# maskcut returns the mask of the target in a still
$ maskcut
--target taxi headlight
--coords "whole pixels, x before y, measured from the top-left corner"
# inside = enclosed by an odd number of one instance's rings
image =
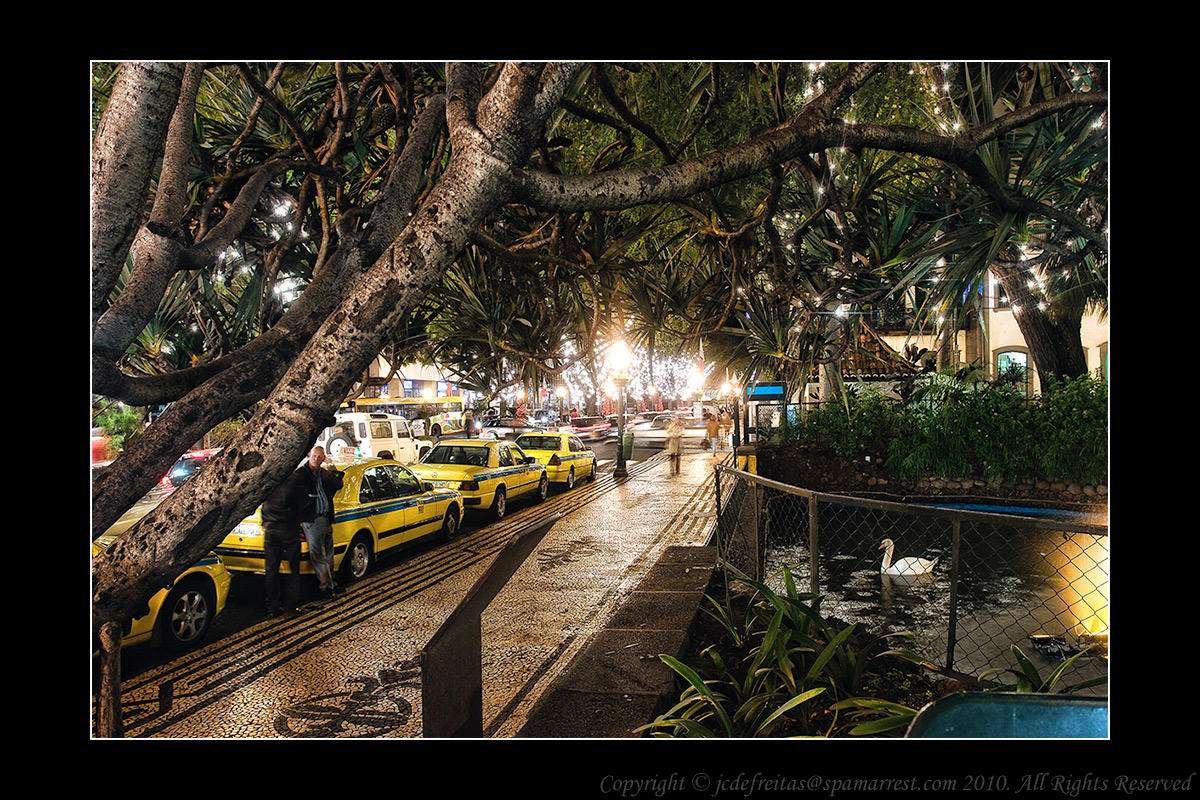
[[[243,522],[234,527],[234,533],[243,536],[253,537],[262,535],[262,530],[259,525],[251,522]]]

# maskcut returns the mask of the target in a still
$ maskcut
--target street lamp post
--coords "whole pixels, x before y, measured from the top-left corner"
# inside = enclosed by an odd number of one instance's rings
[[[610,353],[610,377],[617,388],[618,398],[618,444],[616,465],[613,472],[614,477],[627,477],[624,447],[624,433],[625,399],[626,388],[630,380],[631,353],[627,345],[622,341],[617,341]]]

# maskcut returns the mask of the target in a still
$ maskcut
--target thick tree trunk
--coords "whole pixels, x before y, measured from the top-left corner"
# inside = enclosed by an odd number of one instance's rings
[[[123,729],[120,700],[121,632],[119,623],[106,621],[100,628],[99,636],[100,644],[101,674],[100,686],[97,695],[96,722],[96,736],[104,738],[120,738],[123,734]]]
[[[492,92],[509,93],[509,105],[480,103],[479,117],[491,122],[485,133],[474,129],[473,86],[451,86],[447,115],[463,130],[445,174],[402,232],[325,321],[267,399],[231,443],[202,470],[93,560],[93,613],[96,624],[129,618],[142,600],[175,577],[211,548],[295,467],[356,378],[380,350],[385,338],[411,307],[437,288],[441,275],[485,216],[506,200],[505,181],[509,162],[524,162],[512,126],[524,126],[537,77],[528,67],[509,65]]]
[[[179,93],[184,71],[184,64],[126,63],[121,65],[109,102],[97,128],[92,153],[92,319],[94,324],[107,305],[109,295],[124,265],[127,254],[142,220],[145,193],[151,179],[153,167],[162,154],[162,146]]]
[[[143,379],[123,380],[117,385],[124,393],[96,390],[132,404],[177,401],[93,482],[93,538],[103,532],[138,498],[147,493],[181,453],[217,423],[253,405],[275,387],[293,359],[309,341],[345,293],[402,231],[417,190],[423,158],[444,125],[444,97],[432,97],[375,205],[363,233],[347,241],[276,327],[257,338],[231,359],[223,359],[210,376],[206,368],[183,371],[197,376],[181,375],[172,380]],[[104,371],[98,366],[93,373],[100,376]],[[173,385],[180,389],[165,395]]]
[[[1081,327],[1081,316],[1079,312],[1054,316],[1039,307],[1040,298],[1028,287],[1029,278],[1025,271],[1016,269],[996,268],[1002,285],[1014,307],[1020,307],[1019,311],[1014,310],[1014,318],[1029,350],[1033,366],[1037,370],[1040,390],[1045,391],[1051,379],[1065,380],[1079,377],[1087,373],[1086,355],[1082,344]]]

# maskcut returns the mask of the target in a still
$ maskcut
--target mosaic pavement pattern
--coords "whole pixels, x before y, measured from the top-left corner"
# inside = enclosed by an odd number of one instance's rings
[[[503,520],[374,571],[335,600],[309,603],[298,616],[265,620],[123,682],[122,704],[126,737],[212,738],[294,738],[413,737],[421,735],[421,680],[415,656],[517,528],[553,512],[564,514],[482,615],[485,736],[513,737],[543,690],[620,605],[667,546],[705,543],[713,526],[713,456],[686,454],[680,476],[670,476],[665,455],[659,454],[629,467],[629,477],[617,481],[610,472],[532,507],[521,503]]]

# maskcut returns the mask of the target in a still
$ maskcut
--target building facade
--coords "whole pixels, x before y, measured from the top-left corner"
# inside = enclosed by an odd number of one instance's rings
[[[954,336],[947,346],[945,363],[986,363],[989,377],[995,378],[1007,370],[1017,369],[1024,372],[1028,391],[1035,391],[1039,385],[1038,369],[1014,316],[1021,312],[1010,304],[998,280],[993,275],[987,282],[980,313],[971,312],[956,322]],[[883,341],[892,349],[902,354],[908,344],[936,352],[940,342],[932,328],[927,332],[912,332],[912,326],[924,297],[920,289],[910,287],[903,300],[899,313],[871,321]],[[1084,316],[1081,322],[1081,338],[1089,372],[1108,378],[1109,327],[1107,318],[1093,312]]]

